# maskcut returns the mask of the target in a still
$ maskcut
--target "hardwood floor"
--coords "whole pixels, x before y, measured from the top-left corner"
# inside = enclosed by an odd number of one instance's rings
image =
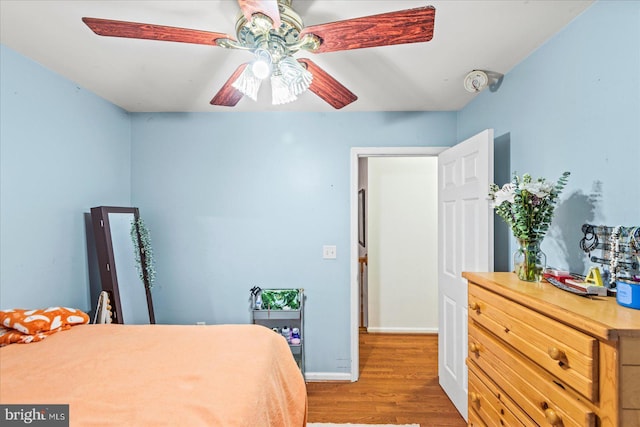
[[[307,382],[308,400],[308,422],[357,423],[380,423],[401,424],[418,423],[422,427],[461,427],[467,425],[438,384],[437,363],[438,354],[437,345],[437,335],[371,334],[360,332],[360,379],[356,382]]]

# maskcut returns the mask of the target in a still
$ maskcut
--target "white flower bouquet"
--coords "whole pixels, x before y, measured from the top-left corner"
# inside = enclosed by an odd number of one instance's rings
[[[511,227],[514,236],[518,239],[539,241],[543,239],[550,226],[557,200],[568,179],[570,172],[564,172],[555,185],[539,177],[535,182],[529,174],[525,174],[521,177],[514,173],[512,182],[506,184],[501,188],[491,183],[489,195],[496,213]]]
[[[544,266],[544,255],[540,250],[540,244],[549,229],[557,200],[569,177],[570,172],[564,172],[555,184],[550,183],[542,177],[534,181],[528,173],[520,177],[515,173],[511,182],[506,184],[501,188],[494,184],[490,185],[489,197],[496,212],[510,227],[514,236],[520,244],[520,248],[514,255],[514,266],[519,279],[529,281],[537,281],[541,279]]]

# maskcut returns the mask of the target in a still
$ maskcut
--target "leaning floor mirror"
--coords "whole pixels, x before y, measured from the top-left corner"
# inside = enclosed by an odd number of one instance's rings
[[[144,240],[140,228],[139,208],[124,207],[98,206],[91,209],[91,215],[99,267],[102,290],[108,293],[112,308],[112,322],[123,324],[151,324],[155,323],[151,291],[151,279],[147,261]]]

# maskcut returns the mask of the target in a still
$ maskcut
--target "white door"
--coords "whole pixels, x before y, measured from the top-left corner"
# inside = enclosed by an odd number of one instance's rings
[[[438,262],[439,312],[438,369],[440,384],[463,417],[468,420],[467,391],[467,369],[465,363],[467,352],[467,284],[460,274],[464,271],[493,271],[493,217],[488,198],[489,185],[493,180],[493,129],[488,129],[439,154],[438,175],[438,219],[439,223],[438,244],[440,253]]]

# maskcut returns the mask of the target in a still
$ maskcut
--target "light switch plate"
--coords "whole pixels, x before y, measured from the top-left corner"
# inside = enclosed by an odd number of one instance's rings
[[[323,259],[336,259],[336,246],[334,245],[324,245],[323,248]]]

